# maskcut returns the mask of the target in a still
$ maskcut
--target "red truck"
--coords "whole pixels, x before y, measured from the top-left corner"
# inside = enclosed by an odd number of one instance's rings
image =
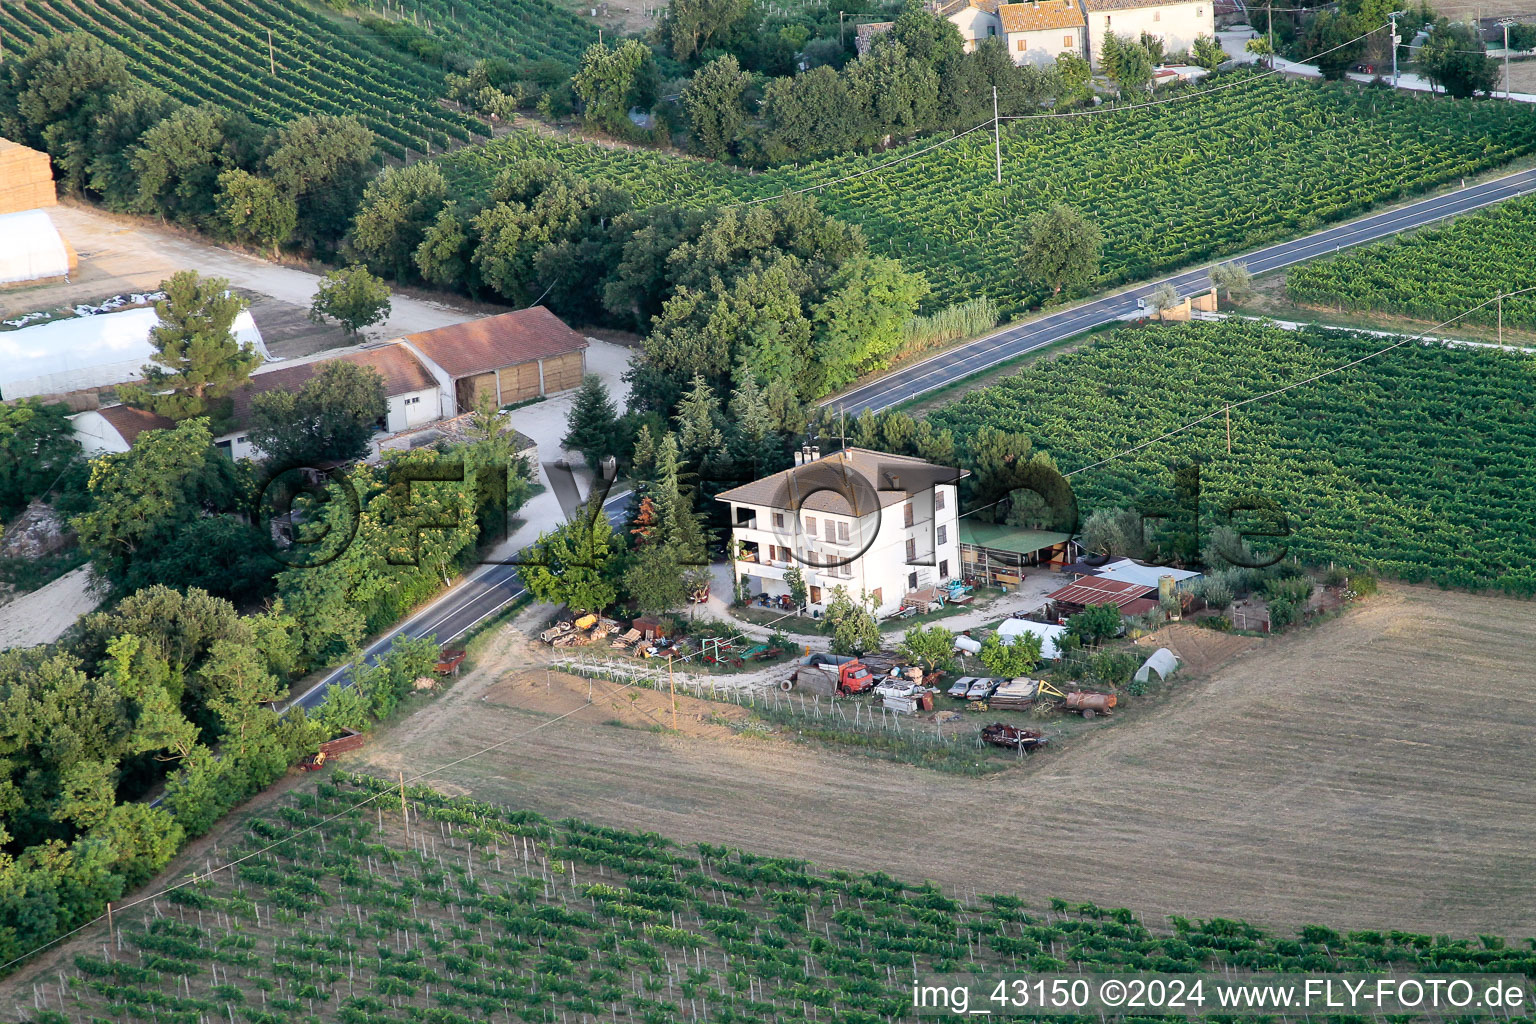
[[[877,679],[867,666],[856,658],[832,655],[815,654],[810,656],[804,664],[797,666],[791,676],[780,684],[781,689],[787,691],[800,690],[814,694],[831,696],[864,693],[876,686]]]

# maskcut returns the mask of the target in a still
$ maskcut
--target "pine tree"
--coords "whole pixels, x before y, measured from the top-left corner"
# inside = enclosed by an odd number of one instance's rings
[[[563,447],[581,452],[587,465],[596,470],[604,457],[618,455],[618,416],[607,387],[599,376],[591,373],[584,378],[575,398],[568,420],[568,432],[561,442]]]
[[[702,375],[695,375],[690,389],[679,402],[675,420],[677,427],[677,440],[680,454],[703,474],[719,467],[724,460],[725,450],[724,437],[719,425],[720,405],[718,397]]]
[[[728,408],[731,437],[729,447],[733,461],[745,472],[755,478],[772,469],[770,465],[780,444],[774,428],[773,418],[764,401],[764,394],[753,373],[742,373],[740,385],[732,392]]]
[[[167,297],[155,304],[160,323],[151,331],[150,340],[157,351],[149,365],[144,366],[145,384],[120,386],[119,395],[125,403],[177,420],[207,415],[215,410],[215,404],[247,381],[252,370],[263,361],[252,344],[238,342],[232,331],[234,321],[247,304],[229,291],[229,281],[219,278],[201,278],[195,271],[181,271],[160,285]]]
[[[657,449],[653,503],[656,519],[655,537],[674,551],[682,564],[697,564],[707,559],[704,532],[701,519],[694,509],[692,490],[684,486],[676,435],[667,433]]]

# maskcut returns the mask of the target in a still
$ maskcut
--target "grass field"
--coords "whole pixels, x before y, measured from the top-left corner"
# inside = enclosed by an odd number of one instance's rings
[[[476,120],[440,106],[445,73],[401,52],[359,26],[316,10],[301,0],[149,0],[140,4],[118,0],[8,0],[0,5],[0,31],[11,54],[41,38],[69,32],[88,33],[125,54],[136,77],[186,102],[213,102],[241,112],[268,126],[305,114],[356,114],[378,135],[380,148],[395,157],[444,151],[483,130]]]
[[[1536,656],[1528,602],[1390,585],[1348,614],[1250,653],[1205,681],[1182,681],[1133,727],[1104,727],[1007,772],[976,781],[827,753],[810,746],[732,734],[727,724],[685,717],[674,734],[666,716],[644,728],[604,725],[616,715],[602,708],[556,722],[548,710],[481,701],[501,673],[524,671],[531,657],[525,644],[510,644],[445,697],[384,735],[361,762],[382,774],[448,762],[496,743],[499,748],[433,777],[445,791],[611,826],[654,830],[683,842],[723,843],[772,855],[809,858],[825,868],[871,870],[989,891],[1018,891],[1131,908],[1151,921],[1168,914],[1238,917],[1280,929],[1321,921],[1337,927],[1524,936],[1536,932],[1536,909],[1526,897],[1536,862],[1536,816],[1528,812],[1536,764],[1526,753],[1536,718]]]
[[[1291,268],[1286,276],[1289,297],[1301,305],[1345,311],[1386,312],[1436,324],[1456,317],[1498,295],[1536,287],[1536,197],[1525,196],[1450,223]],[[1499,304],[1488,304],[1457,322],[1495,326],[1501,321],[1507,327],[1536,328],[1536,292],[1525,292]]]
[[[680,845],[654,832],[603,828],[570,816],[553,822],[536,814],[362,775],[335,773],[252,820],[207,859],[236,863],[117,914],[112,932],[89,936],[0,992],[13,1020],[57,1024],[85,1019],[184,1024],[207,1021],[477,1024],[496,1021],[775,1022],[829,1021],[868,1024],[917,1019],[909,1004],[914,974],[931,984],[951,974],[1025,970],[1219,972],[1238,967],[1297,972],[1387,970],[1523,973],[1536,972],[1536,951],[1493,938],[1380,930],[1340,932],[1318,924],[1271,933],[1234,919],[1146,921],[1131,910],[1050,898],[1033,883],[1002,895],[916,882],[916,875],[828,869],[802,858],[774,858],[710,843]]]
[[[979,132],[919,156],[932,139],[886,154],[841,158],[749,175],[697,159],[593,145],[523,131],[444,159],[443,170],[462,192],[482,193],[500,169],[525,158],[552,158],[571,170],[633,190],[641,204],[673,202],[692,206],[757,199],[833,181],[907,154],[913,159],[817,192],[826,211],[863,227],[877,251],[900,257],[934,284],[936,304],[989,294],[1010,314],[1043,297],[1014,268],[1014,250],[1023,220],[1057,201],[1079,206],[1098,222],[1105,235],[1104,284],[1141,277],[1297,233],[1507,162],[1536,148],[1536,124],[1521,104],[1472,103],[1270,78],[1238,86],[1214,96],[1128,113],[1014,123],[1003,132],[1003,185],[995,184],[991,133]]]
[[[1536,542],[1527,526],[1536,500],[1536,423],[1530,415],[1536,360],[1522,354],[1403,341],[1403,346],[1294,390],[1242,407],[1241,401],[1342,366],[1394,343],[1390,339],[1316,330],[1292,332],[1240,320],[1122,329],[1078,351],[1028,368],[994,387],[968,394],[928,417],[963,438],[987,424],[1025,433],[1067,473],[1087,467],[1204,417],[1197,426],[1112,462],[1074,474],[1070,480],[1083,508],[1128,507],[1171,491],[1176,466],[1200,463],[1202,535],[1208,538],[1228,503],[1253,496],[1274,501],[1289,521],[1288,551],[1316,564],[1339,561],[1404,579],[1467,587],[1494,587],[1525,596],[1536,592]],[[1225,407],[1232,402],[1230,455],[1227,448]]]

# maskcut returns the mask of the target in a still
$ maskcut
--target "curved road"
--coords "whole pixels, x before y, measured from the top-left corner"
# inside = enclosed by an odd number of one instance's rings
[[[437,599],[402,622],[388,634],[367,647],[363,653],[365,661],[372,662],[389,650],[395,638],[401,636],[418,637],[435,636],[438,642],[446,646],[484,619],[493,615],[526,592],[514,565],[494,563],[482,565],[467,574]],[[333,670],[283,708],[283,714],[295,707],[313,709],[323,702],[327,690],[332,684],[350,685],[351,663]],[[606,499],[603,507],[605,515],[614,523],[623,518],[631,493],[626,491]]]
[[[1158,285],[1169,282],[1184,296],[1207,289],[1209,264],[1097,299],[965,343],[822,403],[855,414],[865,409],[879,412],[926,392],[956,382],[1032,350],[1136,314],[1138,300],[1147,298]],[[1379,239],[1536,190],[1536,168],[1365,217],[1239,257],[1256,274],[1286,267],[1331,252]],[[365,660],[372,661],[389,650],[395,636],[434,636],[446,645],[526,592],[513,565],[491,564],[475,569],[436,600],[364,650]],[[314,708],[322,702],[328,686],[347,683],[350,665],[335,669],[283,708]],[[607,499],[603,511],[612,521],[621,517],[629,499],[628,492]]]
[[[1152,281],[999,331],[955,347],[845,393],[823,401],[823,405],[854,415],[866,409],[879,412],[993,367],[1035,349],[1136,314],[1138,300],[1145,300],[1160,284],[1171,283],[1182,297],[1209,289],[1209,264]],[[1300,238],[1228,258],[1243,261],[1254,275],[1275,270],[1353,246],[1377,240],[1445,218],[1474,210],[1536,190],[1535,168],[1361,218]]]

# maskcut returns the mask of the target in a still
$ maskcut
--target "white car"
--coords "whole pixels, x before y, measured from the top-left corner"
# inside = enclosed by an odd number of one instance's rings
[[[875,687],[875,694],[881,697],[911,697],[915,696],[919,688],[918,684],[908,680],[900,679],[892,679]]]

